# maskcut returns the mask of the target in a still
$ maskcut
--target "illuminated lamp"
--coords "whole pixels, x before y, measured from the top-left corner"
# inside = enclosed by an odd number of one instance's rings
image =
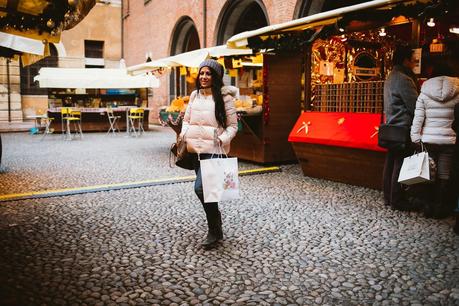
[[[427,21],[427,26],[431,27],[435,27],[435,23],[434,18],[430,18],[428,22]]]

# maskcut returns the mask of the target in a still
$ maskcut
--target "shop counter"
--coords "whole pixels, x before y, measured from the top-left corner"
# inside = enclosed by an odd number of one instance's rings
[[[380,114],[362,113],[318,112],[304,112],[299,117],[288,138],[292,145],[303,172],[307,176],[322,178],[345,183],[377,189],[382,189],[382,177],[385,155],[385,150],[377,145],[378,129],[380,122]]]
[[[109,130],[110,126],[106,110],[106,108],[72,108],[81,111],[82,121],[81,125],[83,132],[105,132]],[[129,109],[135,106],[127,107],[120,107],[112,108],[115,116],[119,116],[121,117],[117,122],[118,128],[122,131],[126,131],[127,123],[127,116]],[[48,118],[54,118],[52,126],[56,132],[62,131],[61,120],[61,112],[60,108],[50,108],[48,111]],[[148,128],[149,109],[143,108],[145,109],[143,127],[146,132]]]

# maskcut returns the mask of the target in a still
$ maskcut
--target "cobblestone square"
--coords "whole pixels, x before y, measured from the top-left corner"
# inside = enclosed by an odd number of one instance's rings
[[[459,239],[451,230],[453,219],[439,220],[426,219],[420,214],[393,211],[383,206],[382,192],[303,176],[299,165],[284,165],[281,172],[241,177],[242,199],[221,204],[225,238],[217,249],[209,251],[202,250],[199,245],[206,232],[204,214],[191,182],[50,198],[0,202],[0,305],[386,305],[459,305]],[[175,136],[169,128],[154,127],[140,138],[127,137],[124,133],[115,136],[98,133],[86,133],[83,140],[64,141],[59,134],[49,135],[41,141],[41,136],[22,133],[2,134],[4,152],[0,175],[0,195],[55,189],[120,183],[191,175],[190,171],[169,167],[169,148]],[[255,169],[260,165],[241,162],[240,169]]]

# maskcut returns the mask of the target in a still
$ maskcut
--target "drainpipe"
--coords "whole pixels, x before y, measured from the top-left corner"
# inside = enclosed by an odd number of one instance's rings
[[[207,0],[203,0],[203,36],[203,47],[206,48],[207,46]]]
[[[121,3],[121,58],[124,59],[124,5],[124,1],[122,0]]]
[[[10,79],[10,68],[9,63],[10,65],[10,59],[8,58],[6,59],[7,69],[7,84],[8,102],[8,122],[11,122],[11,96]]]

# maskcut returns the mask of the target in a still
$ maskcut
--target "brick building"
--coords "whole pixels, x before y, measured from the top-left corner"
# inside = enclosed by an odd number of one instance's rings
[[[280,23],[328,10],[363,2],[362,0],[256,0],[194,0],[188,1],[152,0],[123,0],[123,56],[128,66],[143,63],[149,54],[152,60],[201,48],[224,44],[228,38],[238,33],[259,28],[268,25]],[[155,109],[168,104],[172,96],[176,95],[173,76],[166,74],[161,77],[161,87],[150,92],[149,105]],[[151,119],[154,121],[157,111],[153,110]]]

